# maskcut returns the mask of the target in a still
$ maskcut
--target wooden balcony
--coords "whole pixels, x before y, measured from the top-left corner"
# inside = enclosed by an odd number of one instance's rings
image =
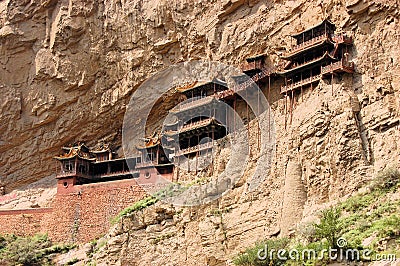
[[[262,71],[256,74],[251,78],[250,78],[244,82],[235,86],[231,89],[224,90],[217,93],[216,94],[201,98],[196,98],[191,101],[183,103],[177,106],[173,109],[173,111],[178,112],[187,110],[196,107],[200,106],[212,101],[214,99],[222,99],[231,96],[240,91],[242,91],[250,87],[255,82],[257,82],[261,80],[266,77],[270,76],[273,72],[268,68],[263,68]]]
[[[166,131],[170,136],[173,135],[175,135],[179,133],[202,127],[206,126],[211,123],[214,118],[209,118],[201,120],[198,121],[183,125],[179,126],[177,130],[173,131]]]
[[[135,173],[139,173],[136,171],[131,171],[128,169],[126,170],[117,171],[113,172],[101,174],[95,175],[94,174],[93,179],[95,179],[100,180],[104,178],[105,179],[115,177],[129,175],[133,175]]]
[[[186,148],[186,149],[179,150],[175,152],[175,156],[181,156],[183,155],[192,153],[197,152],[202,150],[211,149],[213,146],[213,142],[208,142],[198,145]]]
[[[210,95],[212,96],[209,96],[201,98],[196,98],[191,101],[183,103],[174,108],[174,111],[182,111],[190,109],[195,107],[200,106],[209,102],[214,98],[214,95]]]
[[[304,86],[310,85],[310,84],[318,82],[321,78],[321,75],[317,75],[306,79],[304,79],[293,84],[290,84],[286,86],[282,86],[281,89],[281,94],[284,94],[291,91],[295,90]]]
[[[292,47],[291,51],[284,55],[284,57],[288,58],[296,54],[301,51],[320,43],[323,43],[324,41],[329,40],[329,36],[326,34],[316,37],[311,39],[300,44],[296,45],[293,47]]]
[[[354,73],[354,64],[355,63],[346,61],[343,59],[339,61],[323,67],[321,71],[322,75],[324,75],[336,73],[344,73],[342,72],[349,73]]]
[[[285,70],[281,73],[286,73],[284,74],[290,73],[294,71],[298,71],[307,66],[309,66],[316,63],[321,62],[326,58],[331,56],[327,52],[321,56],[317,58],[314,58],[310,60],[300,63],[294,62],[291,68]]]
[[[191,130],[192,129],[208,125],[214,118],[208,118],[206,119],[191,123],[181,126],[179,129],[180,132],[187,131]]]
[[[59,170],[56,174],[56,178],[59,179],[67,177],[79,176],[80,177],[89,178],[93,177],[90,174],[81,172],[80,171],[72,170],[67,170],[63,169],[65,170]]]

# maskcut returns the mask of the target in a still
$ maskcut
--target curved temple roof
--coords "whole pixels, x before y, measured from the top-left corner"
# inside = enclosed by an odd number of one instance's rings
[[[296,70],[306,67],[319,62],[327,58],[334,60],[339,60],[336,58],[332,57],[328,51],[326,51],[323,56],[320,57],[305,63],[297,66],[293,68],[283,70],[283,71],[278,73],[278,74],[284,74],[289,73]]]
[[[297,38],[301,35],[314,29],[324,25],[325,23],[330,26],[334,28],[334,29],[336,28],[335,24],[330,21],[331,20],[325,19],[324,20],[320,22],[320,23],[303,30],[299,32],[291,34],[291,37],[296,38]]]
[[[213,80],[209,81],[197,81],[191,84],[186,85],[175,89],[179,92],[185,92],[210,84],[216,84],[227,87],[227,83],[219,79],[215,78]]]
[[[81,159],[90,160],[95,160],[95,158],[91,158],[90,155],[88,147],[84,144],[78,144],[78,146],[68,147],[63,147],[63,150],[69,151],[61,155],[54,157],[55,159],[60,160],[71,159],[77,157]]]

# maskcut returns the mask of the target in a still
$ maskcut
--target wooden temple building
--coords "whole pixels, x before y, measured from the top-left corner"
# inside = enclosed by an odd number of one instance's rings
[[[59,162],[56,166],[56,177],[58,181],[58,191],[63,191],[67,192],[69,188],[75,185],[80,185],[90,183],[101,182],[124,179],[138,176],[138,172],[131,172],[128,166],[128,161],[131,160],[135,165],[136,161],[136,158],[114,158],[115,154],[108,148],[97,150],[90,150],[84,143],[80,143],[70,147],[63,147],[63,154],[54,158]]]
[[[292,95],[297,91],[301,90],[305,87],[312,86],[317,83],[323,78],[332,76],[339,73],[354,73],[354,64],[349,62],[348,53],[348,49],[353,43],[352,38],[342,34],[335,34],[336,26],[328,20],[324,20],[319,24],[295,34],[290,35],[296,42],[289,52],[281,58],[287,60],[287,62],[280,74],[285,77],[285,83],[281,89],[281,94]]]
[[[257,82],[271,75],[270,71],[264,67],[264,57],[263,55],[247,59],[244,72],[251,76],[232,88],[228,88],[226,82],[216,79],[205,82],[197,82],[181,88],[177,88],[177,92],[185,101],[169,111],[177,118],[176,122],[165,126],[162,132],[145,139],[143,145],[137,146],[140,156],[135,158],[114,158],[115,154],[109,149],[91,150],[83,144],[63,148],[64,153],[54,158],[58,160],[56,179],[58,179],[58,186],[60,190],[67,191],[70,186],[97,182],[132,178],[136,178],[140,184],[151,183],[156,183],[160,177],[173,181],[175,175],[177,179],[179,174],[173,163],[179,164],[184,158],[191,159],[199,157],[200,153],[207,153],[212,150],[214,141],[227,135],[228,127],[234,124],[226,109],[226,105],[235,107],[238,92],[242,91]],[[131,160],[129,166],[134,166],[133,172],[129,170],[127,160]],[[221,102],[225,103],[221,109]]]
[[[217,79],[207,82],[199,82],[192,87],[178,88],[178,92],[182,94],[187,100],[169,111],[176,117],[176,122],[164,126],[163,134],[167,139],[166,143],[174,152],[172,159],[178,165],[185,161],[188,161],[188,169],[191,170],[189,160],[195,158],[196,164],[193,169],[197,172],[198,166],[198,160],[200,153],[207,154],[212,148],[215,140],[222,138],[227,135],[227,130],[225,126],[227,123],[227,115],[225,106],[220,105],[218,99],[214,96],[221,92],[228,90],[227,83]],[[177,178],[180,173],[176,173]]]
[[[160,134],[154,134],[153,136],[145,139],[144,141],[144,145],[137,147],[141,154],[139,158],[137,158],[136,169],[139,173],[139,178],[138,182],[142,184],[149,183],[156,183],[159,176],[168,180],[172,181],[173,173],[173,165],[168,158],[173,151],[167,147],[162,145],[164,136]]]

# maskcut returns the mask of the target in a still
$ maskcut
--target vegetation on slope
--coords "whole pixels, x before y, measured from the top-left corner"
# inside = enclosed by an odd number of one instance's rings
[[[147,207],[155,204],[158,200],[158,199],[152,196],[150,196],[136,202],[132,205],[126,208],[119,213],[112,221],[113,225],[114,224],[121,220],[122,217],[126,217],[135,212],[143,209]]]
[[[111,220],[112,224],[114,224],[121,220],[122,217],[126,217],[135,212],[143,209],[155,204],[160,200],[176,196],[193,186],[201,184],[206,181],[203,177],[195,180],[188,184],[172,183],[168,186],[166,188],[162,189],[153,195],[136,202],[132,205],[126,208],[119,213],[116,217]]]
[[[317,254],[321,254],[323,250],[333,249],[344,250],[355,250],[362,251],[367,249],[371,251],[371,259],[377,258],[377,254],[395,254],[397,258],[400,257],[399,249],[400,245],[400,203],[400,197],[396,196],[400,191],[400,173],[398,169],[391,168],[382,171],[368,187],[362,192],[329,209],[323,210],[320,214],[320,221],[300,230],[297,237],[289,241],[285,239],[271,239],[258,243],[253,247],[248,248],[245,252],[234,258],[235,265],[253,265],[257,266],[266,265],[323,265],[331,261],[327,253],[320,257],[313,257],[310,253],[302,251],[314,250]],[[294,249],[298,251],[299,257],[292,259],[288,252]],[[267,245],[268,251],[275,250],[274,256],[264,256]],[[277,253],[279,249],[287,250],[280,257],[285,259],[278,258]],[[342,245],[338,245],[342,239]]]
[[[30,237],[21,237],[13,235],[8,235],[0,236],[0,265],[21,265],[25,266],[46,265],[53,265],[52,260],[54,254],[64,253],[75,247],[74,245],[53,245],[52,243],[45,234],[40,234]]]

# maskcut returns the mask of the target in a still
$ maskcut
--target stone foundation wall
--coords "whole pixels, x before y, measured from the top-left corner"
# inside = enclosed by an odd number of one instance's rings
[[[52,240],[56,242],[76,242],[81,243],[89,241],[99,237],[108,231],[111,224],[111,220],[122,210],[137,201],[141,199],[146,195],[145,191],[132,180],[123,180],[103,183],[74,186],[69,189],[70,193],[58,193],[52,204],[52,208],[45,208],[18,210],[8,210],[0,211],[0,234],[8,234],[12,233],[23,236],[32,235],[39,233],[47,233]]]

